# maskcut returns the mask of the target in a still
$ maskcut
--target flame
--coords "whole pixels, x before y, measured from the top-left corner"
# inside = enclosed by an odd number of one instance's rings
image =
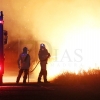
[[[64,35],[62,36],[63,40],[61,41],[62,45],[59,46],[58,53],[56,56],[56,61],[52,62],[50,62],[48,70],[49,70],[49,74],[51,79],[58,75],[62,73],[68,72],[77,74],[81,72],[82,73],[84,71],[88,72],[89,70],[94,69],[99,69],[100,67],[100,49],[99,45],[100,41],[100,29],[96,27],[91,27],[91,23],[85,24],[81,26],[81,27],[76,24],[77,28],[76,26],[75,29],[72,29],[65,33],[65,31],[61,33]],[[91,20],[89,19],[87,19],[87,22]],[[95,24],[95,21],[94,22]],[[67,35],[68,34],[70,35]]]

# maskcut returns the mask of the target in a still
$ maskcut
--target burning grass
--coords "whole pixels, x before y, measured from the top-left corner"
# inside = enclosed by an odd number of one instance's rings
[[[88,91],[94,90],[92,91],[97,90],[99,91],[100,87],[100,70],[94,70],[96,69],[92,70],[91,70],[87,72],[83,71],[85,72],[78,74],[73,73],[69,73],[67,72],[60,75],[53,80],[53,82],[61,85],[68,88],[72,88],[86,90],[90,90]]]

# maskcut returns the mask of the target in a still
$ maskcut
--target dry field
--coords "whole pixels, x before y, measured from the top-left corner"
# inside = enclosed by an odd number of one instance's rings
[[[82,75],[78,75],[67,73],[65,73],[59,76],[50,83],[45,84],[43,83],[40,84],[36,83],[28,83],[25,85],[24,86],[21,82],[19,85],[17,85],[14,83],[6,83],[1,85],[0,88],[0,100],[100,100],[100,75],[99,71],[96,73],[85,73]]]

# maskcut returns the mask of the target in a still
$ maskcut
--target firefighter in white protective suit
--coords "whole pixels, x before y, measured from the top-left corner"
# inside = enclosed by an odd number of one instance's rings
[[[18,61],[19,72],[16,80],[16,83],[20,83],[19,82],[22,74],[24,71],[23,82],[25,85],[26,81],[28,75],[30,64],[30,56],[27,52],[28,50],[26,46],[25,48],[24,46],[23,51],[19,56]]]

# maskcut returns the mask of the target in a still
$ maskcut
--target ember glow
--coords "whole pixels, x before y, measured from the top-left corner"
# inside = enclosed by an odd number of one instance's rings
[[[30,53],[32,58],[32,62],[37,62],[38,60],[34,58],[34,54],[32,51],[36,50],[35,56],[36,55],[37,55],[39,44],[37,44],[43,42],[47,45],[46,46],[51,54],[51,58],[49,60],[47,70],[48,68],[48,78],[51,79],[62,73],[66,72],[66,71],[77,74],[83,71],[83,70],[87,71],[90,69],[99,69],[100,65],[100,49],[99,45],[100,41],[100,5],[99,7],[100,1],[98,0],[22,0],[18,1],[10,0],[0,0],[0,8],[4,13],[4,27],[7,31],[8,30],[9,35],[9,39],[8,46],[4,47],[10,49],[11,48],[9,51],[6,49],[6,55],[9,56],[12,54],[16,56],[15,51],[15,49],[19,50],[18,44],[14,45],[19,40],[23,41],[23,39],[26,39],[26,41],[31,40],[37,42],[35,45],[37,49],[34,49],[31,44],[35,44],[32,42],[28,42],[22,46],[27,45],[28,45],[29,48],[31,52],[28,53]],[[39,71],[40,66],[38,65],[37,69],[33,72],[33,76],[36,81]],[[7,63],[5,67],[5,70],[6,68],[5,74],[9,76],[11,73],[9,73],[9,69]],[[10,67],[10,71],[15,72],[17,74],[13,74],[11,75],[18,76],[16,71],[17,67],[13,68],[14,64],[11,69]],[[8,60],[8,57],[6,57],[6,62],[11,62],[11,60]],[[36,63],[34,63],[32,68],[34,67]],[[14,63],[16,60],[12,62]]]

